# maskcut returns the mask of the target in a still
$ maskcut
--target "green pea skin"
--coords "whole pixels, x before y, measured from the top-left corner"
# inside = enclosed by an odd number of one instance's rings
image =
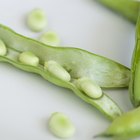
[[[117,140],[127,140],[140,136],[140,107],[138,108],[126,113],[119,117],[115,119],[112,123],[107,129],[106,131],[96,136],[97,137],[106,137],[111,138]]]

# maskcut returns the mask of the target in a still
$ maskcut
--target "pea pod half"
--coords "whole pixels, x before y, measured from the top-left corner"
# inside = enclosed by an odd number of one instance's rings
[[[140,90],[139,86],[140,80],[140,15],[139,15],[137,23],[136,32],[136,43],[135,48],[133,54],[132,60],[131,73],[131,78],[129,88],[131,100],[133,104],[135,107],[140,106]]]
[[[112,10],[118,13],[129,20],[134,23],[136,23],[138,15],[139,3],[139,2],[131,0],[96,0],[106,6]]]
[[[0,25],[0,38],[4,43],[7,49],[7,53],[0,56],[0,61],[7,62],[21,69],[29,72],[33,72],[39,74],[47,80],[59,86],[71,89],[77,95],[81,98],[88,103],[93,105],[107,116],[111,120],[122,114],[119,108],[107,95],[103,94],[98,98],[93,98],[87,95],[93,94],[88,90],[87,94],[83,93],[87,90],[82,90],[86,85],[82,85],[82,88],[80,89],[76,86],[75,81],[81,78],[86,77],[90,81],[94,81],[98,86],[108,88],[119,87],[124,87],[128,86],[130,73],[129,69],[122,65],[118,63],[108,59],[94,54],[81,49],[75,48],[51,47],[29,38],[23,36],[16,33],[12,30],[5,26]],[[97,86],[92,86],[91,82],[89,87],[92,89],[96,88]]]

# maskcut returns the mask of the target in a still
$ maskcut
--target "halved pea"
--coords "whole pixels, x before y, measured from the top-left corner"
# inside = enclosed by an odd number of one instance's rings
[[[49,128],[52,133],[56,136],[62,138],[69,138],[73,136],[75,132],[76,128],[75,130],[75,127],[69,118],[69,117],[64,114],[59,112],[56,112],[52,114],[49,120]]]
[[[33,9],[28,15],[27,20],[27,24],[29,28],[33,31],[38,32],[44,30],[47,25],[47,18],[45,13],[46,12],[41,9]]]
[[[39,40],[45,44],[53,46],[59,46],[60,42],[60,38],[59,37],[56,33],[57,32],[50,31],[48,32],[47,32],[41,35],[40,39]]]

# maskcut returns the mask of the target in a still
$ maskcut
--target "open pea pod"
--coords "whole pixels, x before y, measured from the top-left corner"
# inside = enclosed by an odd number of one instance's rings
[[[128,68],[118,63],[106,58],[89,52],[81,49],[75,48],[51,47],[39,42],[29,38],[23,36],[16,33],[12,30],[5,26],[0,25],[0,38],[4,43],[7,49],[7,53],[0,57],[0,61],[7,62],[23,70],[39,74],[47,80],[59,86],[71,89],[78,96],[88,103],[94,106],[104,114],[111,120],[115,118],[120,115],[121,115],[121,111],[115,102],[112,101],[108,96],[104,94],[100,97],[95,99],[92,98],[87,95],[76,86],[75,81],[80,78],[85,77],[90,80],[94,81],[98,86],[107,88],[120,87],[124,87],[128,86],[130,72]],[[29,63],[30,58],[28,55],[28,59],[24,57],[29,54],[35,58],[32,62],[36,65],[31,65],[24,63],[22,63],[23,61]],[[23,52],[29,52],[24,54],[23,58]],[[38,59],[39,57],[39,63],[37,66]],[[45,68],[43,67],[45,62]],[[82,88],[86,85],[82,86]],[[64,72],[65,74],[61,73]]]
[[[130,0],[96,0],[106,6],[112,10],[118,13],[129,20],[134,23],[136,23],[138,15],[139,3],[138,1]]]
[[[140,15],[139,15],[136,28],[136,44],[134,50],[132,59],[131,74],[131,78],[129,88],[130,97],[132,102],[135,107],[140,106],[140,90],[139,86],[140,80]]]

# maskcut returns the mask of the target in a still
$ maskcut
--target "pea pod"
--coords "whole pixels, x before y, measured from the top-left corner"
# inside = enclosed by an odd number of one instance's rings
[[[119,117],[115,119],[112,123],[107,129],[107,130],[99,135],[95,136],[98,137],[103,137],[112,138],[116,140],[127,140],[140,136],[140,107],[136,109],[126,113]]]
[[[130,73],[129,69],[122,65],[118,63],[106,58],[86,51],[81,49],[76,48],[72,48],[54,47],[46,45],[32,39],[23,36],[14,32],[14,31],[3,25],[0,25],[0,38],[5,44],[7,48],[7,52],[4,56],[0,56],[0,61],[7,62],[15,66],[16,67],[26,71],[35,73],[39,74],[47,80],[59,86],[71,89],[78,96],[88,103],[94,106],[104,114],[111,120],[121,115],[122,112],[115,102],[112,101],[108,96],[104,94],[99,98],[95,99],[88,96],[80,89],[76,86],[74,81],[80,78],[85,77],[93,81],[101,87],[111,88],[115,87],[124,87],[128,86]],[[31,57],[35,59],[33,61]],[[91,85],[89,86],[93,89]]]
[[[140,91],[139,87],[140,79],[140,15],[139,15],[137,23],[136,32],[136,43],[135,48],[133,54],[132,60],[131,73],[131,78],[129,87],[130,97],[132,102],[135,107],[140,106]]]
[[[139,4],[140,3],[132,0],[96,0],[106,6],[112,10],[116,12],[124,17],[134,23],[136,23],[138,15]]]

